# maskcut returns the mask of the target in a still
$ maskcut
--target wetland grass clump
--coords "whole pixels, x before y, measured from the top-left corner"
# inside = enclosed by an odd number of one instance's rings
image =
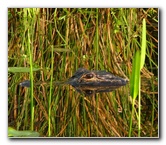
[[[133,8],[129,9],[125,8],[110,8],[106,9],[84,8],[85,9],[67,8],[60,9],[54,8],[9,8],[8,11],[8,102],[8,126],[17,130],[16,135],[22,131],[34,133],[34,136],[47,137],[159,137],[159,126],[158,73],[158,9],[151,8],[145,9],[141,8],[139,9]],[[57,81],[64,81],[71,77],[79,67],[83,67],[89,70],[106,70],[116,75],[130,79],[130,84],[108,93],[101,93],[91,96],[87,96],[80,94],[68,85],[57,86],[52,82]],[[31,79],[31,89],[18,86],[18,84],[23,81]],[[34,85],[39,82],[49,82],[48,84]],[[136,88],[134,79],[139,82]],[[141,67],[137,69],[139,61]],[[135,79],[135,72],[139,74]],[[146,21],[146,29],[143,28]],[[146,47],[142,44],[146,42]],[[134,93],[134,89],[136,89],[136,93]],[[11,137],[11,131],[9,135]]]

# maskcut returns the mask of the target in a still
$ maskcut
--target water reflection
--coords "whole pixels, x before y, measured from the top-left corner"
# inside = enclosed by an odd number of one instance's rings
[[[82,93],[88,96],[94,95],[94,94],[98,93],[107,92],[111,92],[117,89],[118,88],[120,87],[117,86],[111,86],[107,87],[87,87],[89,88],[85,87],[75,87],[76,90],[80,93]]]

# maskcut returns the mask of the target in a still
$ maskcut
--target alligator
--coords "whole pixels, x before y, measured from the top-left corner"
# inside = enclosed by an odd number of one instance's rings
[[[68,84],[72,86],[80,93],[82,93],[89,96],[100,92],[110,92],[122,86],[124,86],[127,84],[128,80],[128,79],[123,78],[116,76],[109,72],[104,71],[106,70],[96,71],[91,71],[84,68],[79,68],[71,78],[70,78],[65,82],[62,83],[64,84]],[[31,81],[27,80],[21,83],[20,84],[20,85],[26,87],[30,87],[30,82]]]
[[[84,68],[79,68],[71,78],[70,77],[67,83],[73,86],[78,92],[83,93],[87,95],[90,95],[95,94],[101,92],[110,92],[122,86],[124,86],[127,84],[128,80],[128,79],[123,78],[116,76],[109,72],[104,71],[106,70],[96,71],[91,71],[87,70]]]

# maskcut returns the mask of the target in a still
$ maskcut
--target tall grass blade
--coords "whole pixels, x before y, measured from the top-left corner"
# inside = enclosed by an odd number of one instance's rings
[[[53,53],[54,49],[53,51],[53,47],[52,45],[51,58],[51,75],[50,88],[49,100],[47,101],[49,102],[48,105],[49,110],[48,110],[49,112],[48,115],[49,113],[48,117],[49,115],[48,122],[48,136],[51,136],[51,103],[52,97],[53,83],[53,70],[54,58]]]
[[[96,53],[95,51],[96,55],[96,69],[98,69],[99,62],[98,64],[99,56],[99,11],[97,7],[96,12],[96,37],[95,41],[96,39],[95,44],[96,50],[95,48]],[[98,94],[96,94],[95,96],[96,100],[95,98],[96,102],[96,109],[95,107],[96,114],[95,112],[96,116],[96,121],[98,124],[98,101],[99,103],[98,98]],[[98,133],[97,131],[97,135],[98,137]]]
[[[135,55],[133,59],[132,72],[132,76],[130,80],[131,89],[132,101],[132,111],[130,119],[130,124],[129,133],[129,137],[131,137],[132,129],[132,119],[134,114],[134,110],[135,100],[138,94],[139,88],[139,84],[140,80],[139,82],[140,76],[140,50],[137,50]]]
[[[142,36],[142,41],[141,54],[139,50],[137,50],[136,54],[133,60],[132,75],[130,85],[131,83],[131,92],[133,100],[132,105],[132,110],[130,122],[130,127],[129,136],[131,136],[132,124],[132,120],[134,109],[135,100],[138,94],[138,136],[140,136],[141,122],[141,95],[140,88],[141,90],[140,86],[141,82],[139,81],[141,81],[140,76],[140,71],[143,67],[145,62],[146,48],[146,24],[145,19],[143,19]]]
[[[31,129],[33,132],[34,128],[34,102],[33,98],[34,100],[33,95],[33,56],[32,58],[33,52],[33,30],[34,30],[29,24],[28,26],[26,22],[29,21],[33,22],[33,19],[35,18],[30,18],[33,16],[30,14],[32,9],[27,9],[29,8],[25,9],[24,10],[24,15],[26,19],[25,20],[25,29],[27,29],[27,45],[29,54],[30,68],[30,81],[31,79],[30,84],[31,82],[30,87],[30,104],[31,108],[30,106],[31,112]]]
[[[141,58],[140,62],[141,60],[140,67],[140,72],[143,67],[144,67],[146,54],[146,23],[145,19],[143,19],[142,34],[142,41],[141,54]],[[141,128],[141,77],[139,80],[139,89],[138,104],[139,104],[138,111],[138,136],[140,136]]]
[[[146,51],[146,23],[145,19],[143,19],[143,23],[142,32],[142,41],[141,54],[141,60],[140,69],[142,69],[144,65],[145,61]]]

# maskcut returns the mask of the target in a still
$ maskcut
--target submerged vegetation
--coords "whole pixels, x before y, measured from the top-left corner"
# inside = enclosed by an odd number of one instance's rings
[[[31,133],[35,133],[35,136],[46,137],[143,137],[159,137],[159,123],[158,76],[158,9],[150,8],[146,9],[126,8],[91,9],[87,8],[81,9],[61,8],[9,8],[8,11],[8,104],[8,122],[9,128],[12,127],[12,131],[9,135],[15,137],[23,131],[28,134],[31,129],[30,138],[34,136]],[[88,96],[79,93],[69,85],[55,85],[54,82],[64,81],[71,77],[81,66],[89,70],[106,70],[120,77],[129,78],[130,83],[112,92],[99,93],[92,96]],[[20,87],[19,83],[25,80],[31,80],[31,88]]]

